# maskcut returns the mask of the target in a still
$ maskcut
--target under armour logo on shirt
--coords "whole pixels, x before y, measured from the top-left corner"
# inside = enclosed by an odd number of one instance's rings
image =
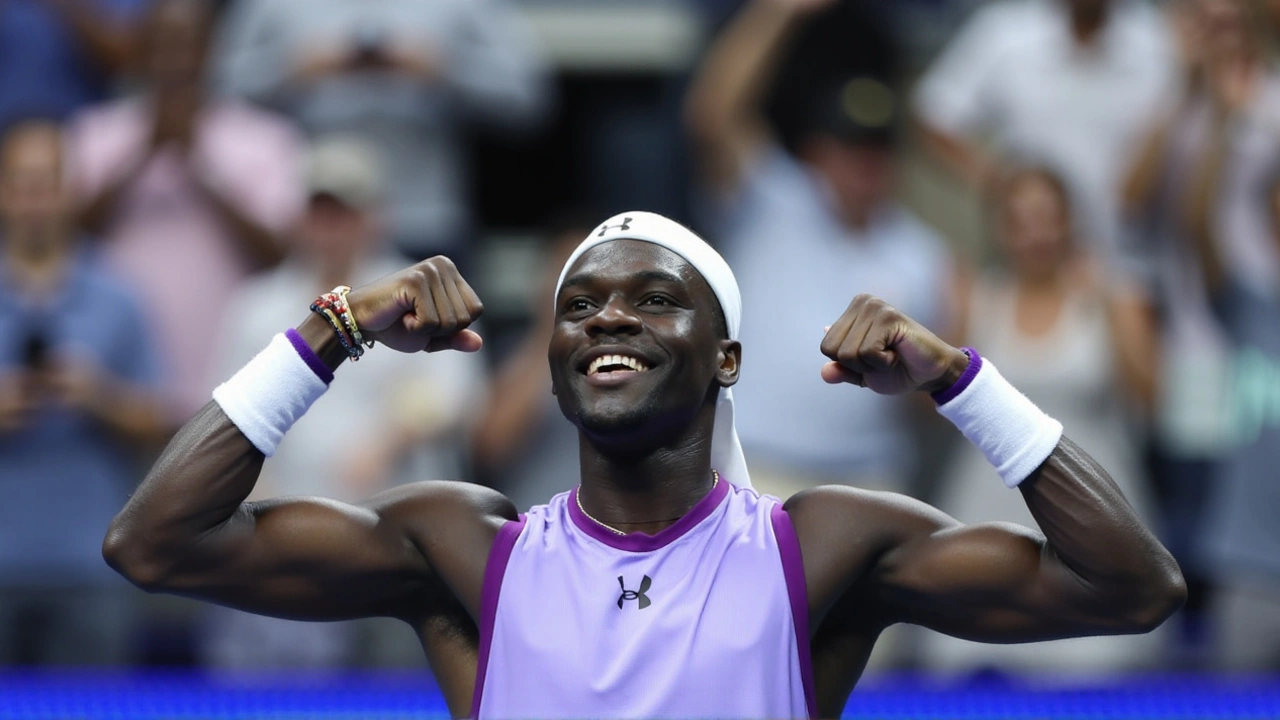
[[[624,217],[622,223],[615,225],[602,225],[598,234],[598,237],[604,237],[609,230],[616,229],[626,231],[630,229],[630,223],[633,219],[629,217]]]
[[[623,576],[618,576],[618,580],[621,590],[621,594],[617,602],[619,609],[622,609],[626,601],[634,600],[638,601],[638,609],[643,610],[651,605],[651,601],[646,594],[651,587],[652,581],[649,576],[643,575],[638,592],[626,589]]]

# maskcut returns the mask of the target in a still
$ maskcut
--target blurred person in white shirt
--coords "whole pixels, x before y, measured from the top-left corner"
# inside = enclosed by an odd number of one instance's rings
[[[254,499],[291,495],[311,495],[351,501],[406,482],[435,477],[459,478],[463,473],[462,439],[486,382],[482,356],[463,353],[418,354],[368,353],[359,362],[372,366],[338,379],[310,414],[297,423],[264,467]],[[397,271],[404,264],[386,245],[381,218],[384,179],[376,149],[352,136],[325,136],[315,142],[305,164],[308,204],[295,234],[294,252],[280,267],[239,287],[229,301],[228,318],[220,343],[220,368],[237,369],[298,318],[297,298],[324,293],[339,285],[360,286]],[[386,638],[376,622],[313,624],[265,618],[219,608],[214,611],[205,651],[206,661],[217,667],[335,666],[353,662],[353,648],[362,633]],[[333,443],[333,425],[345,427],[345,442]]]
[[[1076,221],[1082,239],[1101,261],[1138,274],[1145,271],[1144,263],[1121,241],[1118,200],[1119,187],[1146,125],[1172,90],[1176,63],[1171,33],[1162,13],[1142,0],[1002,0],[980,7],[962,27],[925,74],[915,90],[914,107],[926,149],[969,184],[982,191],[995,180],[1005,164],[1043,164],[1060,170],[1076,203]]]

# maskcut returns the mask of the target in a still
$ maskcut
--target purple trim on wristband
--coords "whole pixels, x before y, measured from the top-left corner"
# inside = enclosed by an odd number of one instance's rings
[[[284,333],[301,358],[315,374],[319,378],[328,386],[334,378],[334,373],[325,364],[317,354],[294,328],[290,328]]]
[[[965,346],[962,350],[969,358],[969,362],[965,370],[957,381],[947,388],[931,395],[936,404],[940,406],[945,404],[961,394],[972,382],[982,367],[982,358],[975,349]]]

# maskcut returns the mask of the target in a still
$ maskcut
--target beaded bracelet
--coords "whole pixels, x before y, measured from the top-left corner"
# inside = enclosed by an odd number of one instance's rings
[[[372,348],[374,344],[373,341],[365,342],[362,334],[354,317],[354,313],[350,311],[350,304],[348,299],[348,295],[351,291],[351,287],[344,285],[339,285],[330,293],[337,295],[344,310],[341,316],[356,345],[363,345],[368,348]]]
[[[330,293],[318,297],[310,306],[310,310],[324,317],[334,331],[349,359],[356,361],[363,354],[364,348],[354,343],[342,321],[335,305],[336,297]]]

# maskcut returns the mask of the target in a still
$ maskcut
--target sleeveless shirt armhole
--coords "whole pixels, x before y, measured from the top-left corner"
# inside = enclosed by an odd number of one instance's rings
[[[809,616],[807,592],[802,555],[798,539],[791,520],[782,504],[778,502],[771,511],[771,521],[780,555],[791,607],[803,685],[809,717],[818,718],[816,695],[814,684],[809,626]]]
[[[525,526],[526,515],[521,513],[516,521],[508,521],[498,531],[487,559],[482,585],[480,632],[477,667],[470,718],[478,719],[501,587],[506,568],[515,544]]]

